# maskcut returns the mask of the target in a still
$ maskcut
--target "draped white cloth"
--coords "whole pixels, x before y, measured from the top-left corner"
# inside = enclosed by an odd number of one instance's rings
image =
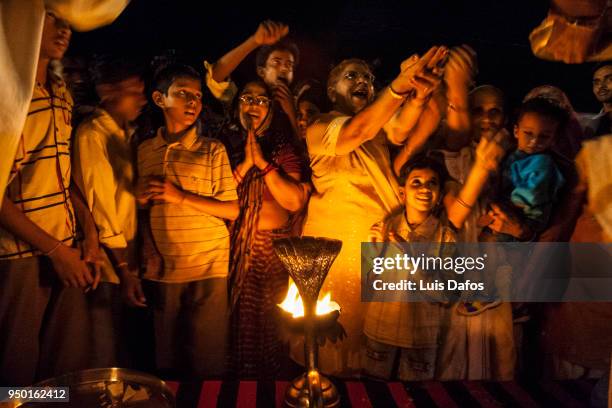
[[[52,10],[60,17],[68,21],[73,29],[81,31],[91,30],[110,23],[115,20],[127,5],[129,0],[0,0],[0,198],[4,195],[10,170],[12,165],[19,138],[25,122],[35,83],[35,76],[46,9]]]

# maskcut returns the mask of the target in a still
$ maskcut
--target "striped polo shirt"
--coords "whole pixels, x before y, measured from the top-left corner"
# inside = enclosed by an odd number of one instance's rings
[[[167,282],[183,282],[227,276],[229,261],[229,233],[224,220],[197,210],[184,204],[152,203],[150,210],[150,225],[153,238],[164,262],[163,271],[146,271],[144,275],[145,279]],[[160,176],[168,179],[184,191],[222,201],[237,200],[236,187],[224,145],[219,141],[199,135],[196,125],[177,141],[169,144],[164,137],[165,130],[161,127],[154,138],[145,141],[138,147],[138,177]]]
[[[69,92],[61,80],[50,80],[51,92],[38,83],[35,87],[28,114],[21,136],[8,181],[7,197],[20,208],[30,220],[58,240],[70,246],[75,236],[76,223],[68,189],[71,177],[70,152],[71,121],[73,101]],[[28,257],[41,254],[34,247],[16,237],[8,231],[0,228],[0,259],[12,259]]]

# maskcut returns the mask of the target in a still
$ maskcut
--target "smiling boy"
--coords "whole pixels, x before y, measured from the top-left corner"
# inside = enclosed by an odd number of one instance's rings
[[[427,256],[451,256],[453,249],[442,244],[457,242],[456,231],[462,227],[489,176],[497,167],[503,152],[497,136],[493,140],[481,139],[476,150],[476,158],[465,183],[455,199],[446,207],[443,187],[449,176],[444,165],[431,158],[418,156],[403,165],[398,179],[402,185],[400,192],[404,206],[373,225],[370,232],[370,241],[377,242],[438,243],[443,245],[430,245],[431,251]],[[362,356],[364,372],[367,376],[389,379],[393,376],[394,367],[397,367],[397,377],[403,381],[421,381],[443,376],[450,347],[444,344],[448,322],[448,308],[432,300],[445,300],[446,295],[441,291],[429,302],[413,302],[381,301],[369,303],[365,316],[364,332],[368,340]],[[407,247],[388,245],[379,256],[389,257],[398,251],[404,252]],[[422,270],[413,275],[406,274],[406,279],[425,276]],[[436,281],[430,277],[428,284],[435,288]]]

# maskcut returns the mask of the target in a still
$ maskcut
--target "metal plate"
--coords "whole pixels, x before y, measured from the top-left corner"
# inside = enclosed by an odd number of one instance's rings
[[[151,375],[136,371],[120,368],[104,368],[79,371],[46,380],[33,385],[37,387],[54,387],[65,386],[69,387],[70,402],[30,402],[14,401],[8,407],[37,408],[131,408],[175,408],[175,399],[173,393],[163,381]]]

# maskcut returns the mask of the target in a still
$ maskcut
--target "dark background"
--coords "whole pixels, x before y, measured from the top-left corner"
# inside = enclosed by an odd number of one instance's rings
[[[270,18],[290,24],[290,37],[299,45],[302,55],[295,79],[313,77],[324,81],[331,66],[345,57],[361,57],[374,64],[378,85],[382,86],[396,74],[400,62],[415,52],[422,53],[431,45],[444,44],[450,46],[467,43],[477,51],[479,60],[478,84],[491,83],[498,86],[507,93],[511,106],[515,106],[530,89],[538,85],[549,84],[558,86],[566,92],[578,112],[598,112],[600,108],[591,91],[592,64],[572,65],[541,60],[532,55],[528,40],[529,33],[546,17],[549,1],[537,0],[465,0],[445,1],[439,0],[371,1],[283,2],[189,1],[149,0],[132,0],[121,16],[110,26],[88,33],[75,33],[68,55],[87,56],[96,53],[111,53],[129,58],[138,57],[147,59],[170,48],[191,58],[194,63],[205,57],[211,63],[253,33],[260,21]],[[254,52],[238,69],[233,77],[240,84],[254,76]]]

